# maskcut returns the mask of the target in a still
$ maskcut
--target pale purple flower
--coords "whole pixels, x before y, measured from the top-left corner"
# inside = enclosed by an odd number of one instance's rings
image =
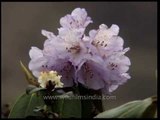
[[[84,8],[80,9],[82,8],[77,8],[73,10],[71,14],[68,14],[60,19],[60,23],[63,28],[76,29],[84,28],[85,29],[89,23],[93,23],[92,22],[91,18],[87,16],[87,13],[85,9]]]
[[[84,85],[88,88],[97,90],[100,89],[101,89],[107,93],[107,92],[111,92],[115,90],[118,86],[126,82],[130,77],[128,73],[125,73],[128,71],[129,67],[130,63],[131,65],[129,58],[124,55],[127,50],[129,49],[126,49],[120,52],[114,52],[114,54],[108,56],[104,59],[99,60],[95,59],[94,61],[94,55],[91,61],[91,59],[88,59],[82,66],[80,70],[76,72],[78,82],[79,82]]]
[[[94,50],[92,46],[91,52],[96,54],[92,55],[92,60],[88,59],[87,62],[82,67],[77,73],[78,78],[77,76],[78,82],[79,82],[92,89],[103,89],[103,91],[111,92],[118,88],[118,86],[126,82],[130,77],[128,73],[126,73],[128,70],[131,63],[130,62],[129,58],[124,55],[129,49],[130,48],[123,49],[123,45],[124,43],[123,39],[119,36],[118,35],[119,31],[119,27],[118,26],[114,24],[109,28],[105,25],[103,24],[101,25],[100,25],[98,30],[91,30],[89,34],[90,37],[87,37],[87,39],[90,39],[91,44],[95,47]],[[95,56],[99,56],[104,60],[94,61]],[[86,76],[90,76],[88,77],[86,79]],[[99,79],[99,80],[96,79],[100,78]]]
[[[89,36],[85,36],[85,30],[89,23],[93,23],[92,22],[91,18],[87,16],[86,10],[82,8],[76,8],[72,13],[65,16],[60,19],[61,26],[58,30],[58,36],[53,33],[42,29],[42,34],[48,38],[44,41],[44,46],[42,50],[36,47],[32,47],[29,53],[31,60],[29,64],[29,68],[38,79],[40,72],[45,71],[56,71],[62,76],[61,80],[64,84],[64,87],[72,87],[76,83],[80,83],[86,87],[90,89],[94,89],[96,90],[100,89],[105,92],[111,92],[118,88],[118,86],[126,82],[130,77],[127,72],[131,63],[130,62],[129,58],[124,55],[130,48],[123,49],[124,40],[118,35],[119,31],[119,27],[114,24],[109,28],[104,24],[101,24],[98,30],[92,30],[89,32]]]
[[[119,31],[119,27],[118,26],[114,24],[109,28],[104,24],[102,24],[100,25],[98,30],[91,30],[89,33],[90,37],[92,41],[92,44],[96,47],[98,51],[101,56],[105,56],[106,54],[108,55],[114,53],[112,52],[123,50],[123,46],[124,42],[122,38],[119,36],[118,35]]]
[[[62,75],[61,81],[64,83],[64,87],[69,87],[73,86],[74,74],[74,68],[72,64],[67,59],[63,59],[53,56],[54,57],[45,54],[45,52],[35,47],[32,47],[32,48],[29,53],[30,57],[31,57],[31,61],[29,63],[29,68],[32,72],[34,76],[38,78],[39,77],[41,72],[45,71],[49,71],[53,70],[58,72],[59,75]]]

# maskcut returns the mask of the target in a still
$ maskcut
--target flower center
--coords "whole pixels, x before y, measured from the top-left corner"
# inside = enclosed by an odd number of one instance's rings
[[[67,46],[66,49],[68,52],[75,53],[75,54],[80,52],[81,49],[79,45],[76,45],[69,48]]]

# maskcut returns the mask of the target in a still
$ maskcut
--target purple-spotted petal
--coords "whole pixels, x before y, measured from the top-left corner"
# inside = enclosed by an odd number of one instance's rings
[[[81,68],[77,73],[76,75],[78,82],[79,82],[85,86],[91,89],[93,89],[97,90],[103,88],[104,86],[103,74],[104,74],[103,66],[102,66],[99,64],[95,62],[91,61],[88,61],[84,63]]]
[[[65,28],[73,28],[71,29],[83,28],[88,27],[86,26],[90,23],[92,23],[92,22],[91,18],[87,16],[87,13],[85,9],[84,8],[80,9],[82,8],[77,8],[73,10],[70,16],[70,14],[69,14],[61,18],[60,21],[61,26]]]

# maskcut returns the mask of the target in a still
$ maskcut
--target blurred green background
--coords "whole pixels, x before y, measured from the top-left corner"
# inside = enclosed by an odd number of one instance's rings
[[[13,103],[18,96],[25,91],[25,89],[27,86],[24,75],[20,67],[19,61],[22,60],[25,65],[28,65],[29,59],[28,53],[31,47],[32,46],[36,46],[42,49],[43,47],[43,43],[46,38],[41,35],[41,29],[45,29],[53,32],[57,35],[57,30],[60,26],[59,19],[65,15],[71,13],[71,11],[77,7],[85,8],[92,19],[94,23],[89,25],[87,31],[90,29],[97,29],[99,25],[103,23],[110,27],[113,23],[119,25],[120,29],[119,35],[125,40],[124,47],[130,47],[131,49],[126,55],[130,58],[132,64],[130,68],[129,72],[132,78],[125,84],[121,86],[115,91],[111,94],[116,96],[116,100],[106,100],[105,103],[106,109],[112,108],[129,101],[139,99],[143,99],[150,96],[157,94],[157,83],[155,75],[155,72],[157,68],[157,3],[155,2],[12,2],[2,2],[2,8],[1,6],[2,14],[2,43],[1,47],[2,57],[2,80],[1,82],[2,92],[1,96],[2,100],[2,104],[7,103]]]

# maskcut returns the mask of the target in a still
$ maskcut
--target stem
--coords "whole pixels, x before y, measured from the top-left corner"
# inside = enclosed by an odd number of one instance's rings
[[[103,110],[102,105],[102,101],[100,100],[84,99],[81,99],[82,116],[82,118],[92,118],[100,112],[104,111]],[[88,89],[84,87],[80,84],[79,83],[78,87],[80,95],[85,96],[100,95],[101,95],[101,91],[99,90],[94,90]]]

